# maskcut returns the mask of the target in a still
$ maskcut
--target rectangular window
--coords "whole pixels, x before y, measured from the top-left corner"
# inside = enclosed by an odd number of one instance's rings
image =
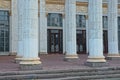
[[[118,28],[120,31],[120,17],[118,17]]]
[[[108,17],[107,16],[103,16],[103,28],[108,28]]]
[[[63,25],[62,14],[56,13],[48,13],[47,22],[47,26],[58,27],[62,27]]]
[[[0,52],[4,52],[9,51],[9,18],[8,11],[0,10]]]
[[[78,27],[85,28],[86,26],[86,16],[84,15],[76,15],[76,26]]]

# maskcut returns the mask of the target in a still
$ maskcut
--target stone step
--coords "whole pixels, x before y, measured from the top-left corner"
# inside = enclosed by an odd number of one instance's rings
[[[75,80],[78,78],[79,79],[77,76],[80,76],[80,78],[89,77],[90,79],[91,75],[93,78],[94,76],[98,78],[99,80],[99,76],[103,76],[103,78],[105,74],[105,76],[109,75],[113,75],[114,74],[115,76],[111,76],[111,77],[115,78],[116,74],[117,75],[119,75],[120,77],[120,70],[116,71],[117,70],[113,71],[115,70],[111,71],[103,71],[89,72],[77,72],[63,73],[59,73],[55,74],[57,73],[53,73],[39,74],[28,74],[14,75],[5,75],[7,76],[3,75],[5,76],[0,76],[0,80],[9,80],[7,79],[11,80],[16,79],[21,79],[19,80],[24,79],[50,79],[59,78],[57,79],[62,78],[71,77],[75,77]]]
[[[97,80],[95,79],[99,80],[97,79],[101,80],[99,79],[104,80],[106,79],[109,80],[115,79],[113,80],[118,79],[120,80],[120,74],[109,74],[105,75],[99,75],[85,76],[79,76],[73,77],[69,76],[62,78],[57,77],[59,78],[50,78],[48,79],[37,77],[37,79],[33,77],[25,76],[27,77],[21,76],[18,77],[17,75],[17,78],[13,78],[13,76],[9,77],[8,77],[1,79],[0,80]],[[39,76],[40,76],[40,75],[39,74]],[[23,78],[22,79],[22,77],[23,77]]]
[[[0,72],[0,80],[24,80],[22,79],[27,80],[25,79],[30,80],[37,80],[35,79],[40,80],[38,79],[42,80],[40,79],[45,80],[45,79],[48,80],[46,79],[57,80],[55,79],[60,80],[82,80],[93,79],[91,80],[95,79],[99,79],[110,78],[120,78],[119,75],[120,77],[120,67],[104,67],[104,68],[84,69],[77,69],[61,70],[48,70],[50,71],[44,70],[24,71],[16,71],[4,72]]]
[[[39,70],[25,71],[10,71],[4,72],[0,72],[0,76],[13,75],[19,75],[32,74],[51,74],[54,73],[52,74],[56,73],[54,74],[61,73],[69,73],[74,72],[72,73],[77,72],[96,72],[100,71],[98,72],[103,71],[116,71],[120,70],[120,67],[105,67],[103,68],[99,68],[85,69],[75,69],[61,70]]]

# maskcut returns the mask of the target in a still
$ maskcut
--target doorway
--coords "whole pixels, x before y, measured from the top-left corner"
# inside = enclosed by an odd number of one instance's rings
[[[86,53],[86,31],[84,30],[77,30],[77,52],[78,54],[82,53]]]
[[[103,30],[103,51],[104,53],[108,53],[108,34],[107,30]]]
[[[62,33],[63,35],[62,30],[52,29],[48,29],[48,52],[49,54],[56,53],[60,53],[60,55],[63,51],[63,37]]]

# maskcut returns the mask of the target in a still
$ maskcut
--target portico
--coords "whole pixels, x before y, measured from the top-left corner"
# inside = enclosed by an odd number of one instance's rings
[[[19,63],[22,70],[37,69],[41,69],[42,61],[41,63],[40,56],[37,55],[40,54],[46,54],[53,53],[55,54],[60,53],[65,54],[63,58],[67,61],[76,59],[76,60],[80,59],[78,56],[77,52],[80,54],[84,53],[88,53],[88,59],[86,60],[87,66],[93,66],[95,62],[95,64],[102,66],[107,62],[105,59],[104,54],[103,52],[108,50],[108,56],[106,56],[110,59],[115,58],[119,59],[120,57],[118,43],[119,43],[118,36],[118,27],[117,18],[119,14],[118,0],[108,0],[107,3],[103,3],[102,0],[90,0],[83,2],[85,1],[79,0],[60,0],[62,1],[56,0],[11,0],[12,7],[11,8],[11,19],[10,38],[10,53],[13,54],[17,54],[16,58],[15,58]],[[106,24],[108,19],[108,25]]]

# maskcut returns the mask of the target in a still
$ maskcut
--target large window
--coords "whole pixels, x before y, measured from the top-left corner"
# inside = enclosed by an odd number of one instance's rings
[[[118,42],[119,52],[120,50],[120,17],[118,17]]]
[[[108,28],[108,17],[107,16],[103,16],[103,28]]]
[[[9,50],[9,16],[8,11],[5,11],[1,10],[0,13],[0,52],[10,51]]]
[[[86,26],[86,16],[84,15],[76,15],[76,26],[78,27],[85,28]]]
[[[47,22],[48,27],[49,26],[56,27],[62,27],[63,26],[62,15],[63,14],[55,13],[48,13]]]
[[[120,31],[120,17],[118,17],[118,28]]]

